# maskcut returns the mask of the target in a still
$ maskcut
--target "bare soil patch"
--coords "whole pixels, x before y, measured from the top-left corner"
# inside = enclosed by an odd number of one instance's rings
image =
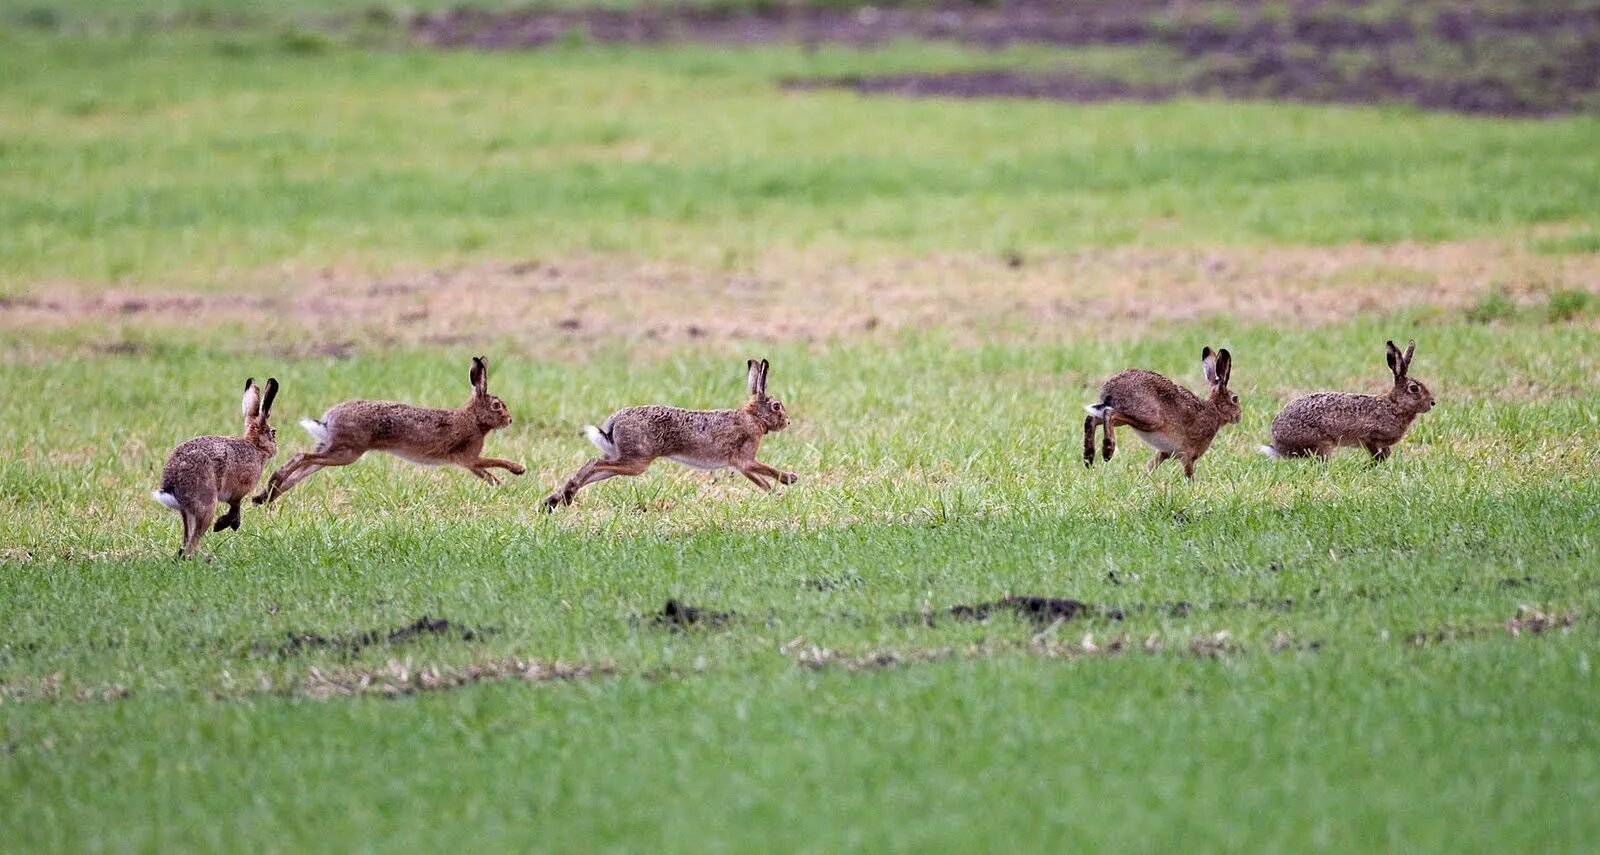
[[[1167,70],[1171,85],[1133,85],[1131,81],[996,73],[836,79],[798,82],[802,85],[835,85],[888,94],[969,97],[1027,97],[1079,101],[1112,97],[1150,99],[1184,94],[1342,103],[1405,102],[1432,109],[1509,116],[1547,115],[1600,109],[1600,5],[1584,0],[1561,0],[1529,6],[1486,0],[1417,0],[1407,3],[1366,0],[1298,0],[1233,3],[1209,0],[1180,4],[1151,0],[1002,0],[998,2],[882,3],[857,7],[759,4],[743,9],[676,4],[625,10],[458,10],[416,16],[409,25],[413,39],[431,46],[493,50],[528,49],[573,42],[640,44],[686,42],[737,45],[773,43],[876,45],[895,40],[949,41],[992,48],[1013,44],[1159,46],[1182,57]]]
[[[995,335],[1042,340],[1092,330],[1101,337],[1147,333],[1151,325],[1220,317],[1301,328],[1424,305],[1466,312],[1492,291],[1514,301],[1538,303],[1558,289],[1600,294],[1600,254],[1544,255],[1514,240],[1378,246],[1215,248],[1124,247],[1038,257],[949,255],[849,260],[818,254],[773,252],[740,271],[708,271],[684,265],[607,257],[493,263],[381,275],[331,268],[310,274],[263,271],[218,292],[174,293],[56,283],[0,302],[0,331],[78,326],[95,332],[89,347],[102,356],[135,358],[161,346],[162,332],[210,328],[249,330],[248,341],[288,357],[350,358],[371,347],[452,345],[498,339],[525,351],[579,358],[623,341],[647,349],[693,343],[698,347],[784,341],[826,342],[937,328],[979,342]]]
[[[479,640],[494,631],[467,627],[442,619],[434,619],[425,615],[410,624],[390,629],[373,629],[345,636],[324,636],[316,634],[290,634],[282,644],[257,644],[251,649],[259,655],[274,655],[288,657],[314,652],[332,652],[348,657],[356,657],[365,649],[377,645],[400,645],[431,636],[470,641]]]

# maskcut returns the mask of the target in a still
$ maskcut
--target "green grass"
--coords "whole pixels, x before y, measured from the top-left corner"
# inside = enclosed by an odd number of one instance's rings
[[[60,672],[64,695],[120,684],[133,694],[121,702],[13,701],[0,706],[9,837],[30,848],[414,845],[466,838],[502,848],[666,844],[668,849],[1042,847],[1064,836],[1092,848],[1114,848],[1131,824],[1146,828],[1148,848],[1375,848],[1493,849],[1501,842],[1575,851],[1593,836],[1594,681],[1586,676],[1595,639],[1596,451],[1578,438],[1593,431],[1600,402],[1592,390],[1528,405],[1529,390],[1582,387],[1600,363],[1600,346],[1585,327],[1394,318],[1293,335],[1246,327],[1216,333],[1236,352],[1245,423],[1224,433],[1190,485],[1172,468],[1149,480],[1133,436],[1110,465],[1083,470],[1078,413],[1097,377],[1133,361],[1194,379],[1192,332],[1120,344],[951,348],[937,336],[826,349],[772,346],[774,391],[793,404],[796,426],[770,439],[763,456],[804,479],[775,497],[666,466],[642,479],[597,485],[552,519],[536,503],[585,453],[574,428],[620,404],[663,397],[708,407],[737,399],[739,366],[713,354],[569,365],[513,354],[497,359],[493,384],[519,418],[490,448],[528,462],[530,474],[493,489],[458,471],[422,471],[383,457],[318,475],[272,510],[247,509],[243,532],[208,537],[209,563],[173,563],[177,519],[148,499],[166,449],[191,433],[231,430],[237,372],[279,376],[285,455],[301,445],[291,419],[360,392],[448,405],[462,396],[464,369],[443,352],[403,351],[357,360],[288,362],[204,337],[149,355],[5,361],[0,380],[20,400],[52,402],[50,411],[6,411],[0,443],[29,451],[0,465],[4,541],[13,551],[0,581],[0,683],[23,687]],[[1416,370],[1442,400],[1383,467],[1349,454],[1328,465],[1273,465],[1252,451],[1273,411],[1294,389],[1382,385],[1375,341],[1415,334],[1421,342]],[[1024,643],[1037,629],[1006,618],[987,625],[915,617],[1011,592],[1071,596],[1127,612],[1055,629],[1062,642],[1127,637],[1134,652],[1057,662],[1002,648],[974,659],[856,674],[798,668],[794,653],[814,646],[847,654]],[[308,673],[404,662],[460,667],[509,655],[615,664],[617,676],[568,686],[488,686],[399,701],[311,701],[293,697]],[[423,613],[496,632],[481,641],[432,640],[344,655],[274,653],[288,633],[348,634],[407,623]],[[642,622],[670,596],[739,615],[724,629],[674,634]],[[1503,624],[1523,606],[1582,615],[1568,636],[1510,639]],[[1196,659],[1186,646],[1225,630],[1235,651]],[[1413,635],[1454,639],[1414,650]]]
[[[1404,111],[1182,102],[1162,106],[912,102],[835,93],[782,93],[774,85],[783,76],[1037,62],[1040,52],[1020,49],[1010,58],[947,47],[901,47],[866,53],[772,48],[746,51],[578,49],[512,56],[336,49],[320,54],[283,53],[277,40],[229,36],[75,40],[6,37],[0,70],[9,82],[0,99],[0,282],[155,280],[203,285],[276,264],[378,263],[593,252],[718,263],[780,248],[852,253],[1057,251],[1125,243],[1318,243],[1452,239],[1549,222],[1594,223],[1600,211],[1600,166],[1587,154],[1600,144],[1600,124],[1592,119],[1501,123]]]
[[[863,289],[890,287],[896,259],[1019,252],[1072,276],[1070,251],[1141,242],[1195,248],[1149,275],[1176,284],[1216,246],[1476,238],[1529,249],[1528,271],[1476,306],[1421,306],[1270,326],[1210,317],[1136,327],[1124,316],[1044,334],[930,288],[948,323],[803,341],[804,317],[761,337],[658,342],[605,331],[567,352],[516,323],[445,346],[387,344],[363,328],[351,359],[303,357],[341,326],[267,317],[258,325],[96,309],[29,327],[26,302],[0,301],[0,836],[15,851],[336,850],[474,846],[505,850],[1250,850],[1587,851],[1600,833],[1596,655],[1600,347],[1585,243],[1597,230],[1595,120],[1508,122],[1379,110],[1191,102],[1102,106],[894,101],[775,90],[786,75],[1053,64],[1060,54],[899,45],[876,52],[585,48],[490,56],[305,44],[249,29],[135,36],[0,35],[0,286],[49,301],[77,288],[147,294],[201,287],[252,299],[325,264],[353,280],[474,260],[603,258],[646,284],[568,279],[588,329],[615,293],[644,295],[653,264],[699,270],[741,319],[786,300],[737,275],[764,259],[863,267]],[[530,467],[500,486],[379,456],[316,476],[273,508],[246,507],[242,531],[208,536],[205,561],[176,562],[177,516],[149,500],[167,451],[191,435],[235,431],[242,378],[279,378],[280,463],[309,444],[294,422],[349,396],[459,404],[471,353],[484,353],[517,421],[487,446]],[[579,428],[628,403],[728,406],[740,401],[745,356],[772,358],[772,386],[795,420],[761,455],[803,479],[775,495],[664,464],[643,478],[600,483],[552,518],[537,503],[587,455]],[[1201,345],[1230,347],[1244,410],[1185,483],[1175,466],[1146,477],[1147,450],[1126,430],[1116,460],[1084,470],[1080,410],[1106,375],[1133,364],[1197,385]],[[1384,339],[1418,339],[1416,371],[1440,400],[1381,467],[1350,451],[1330,463],[1272,464],[1255,452],[1278,405],[1311,389],[1381,390]],[[311,698],[317,674],[466,669],[512,658],[609,668],[571,682],[497,682],[395,698]],[[1012,617],[962,623],[944,610],[1013,593],[1074,597],[1111,610],[1045,630]],[[425,613],[485,632],[343,651],[281,649],[291,634],[342,637],[406,625]],[[1329,276],[1417,277],[1396,287],[1442,286],[1405,258],[1352,273],[1284,262],[1284,298]],[[668,598],[735,614],[727,625],[672,633],[649,620]],[[1506,622],[1529,611],[1572,616],[1571,627],[1511,635]],[[946,272],[986,294],[983,265]],[[1075,60],[1109,67],[1128,58],[1101,51]],[[883,653],[893,667],[847,667]]]

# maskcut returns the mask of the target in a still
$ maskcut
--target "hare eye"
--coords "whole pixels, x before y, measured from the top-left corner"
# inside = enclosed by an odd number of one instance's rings
[[[1239,403],[1239,398],[1237,394],[1231,396],[1232,403]]]

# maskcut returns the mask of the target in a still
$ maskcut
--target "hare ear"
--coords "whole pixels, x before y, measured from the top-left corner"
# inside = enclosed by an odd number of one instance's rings
[[[1217,365],[1217,356],[1208,345],[1202,350],[1202,366],[1205,377],[1211,385],[1219,385],[1221,381],[1219,379]]]
[[[761,366],[756,360],[752,359],[747,360],[747,388],[750,395],[755,396],[761,394],[762,385]]]
[[[1386,342],[1386,362],[1397,381],[1405,376],[1405,364],[1401,353],[1392,340]]]
[[[472,365],[469,375],[470,381],[477,395],[487,395],[487,366],[485,358],[481,356],[475,356],[472,360]]]
[[[269,415],[279,388],[279,382],[274,378],[269,378],[267,382],[265,396],[260,409],[259,418],[263,420],[267,419]]]
[[[1407,373],[1409,372],[1409,367],[1412,361],[1414,355],[1416,344],[1414,340],[1408,341],[1408,346],[1403,355],[1403,365]]]
[[[759,364],[759,390],[760,394],[765,395],[767,391],[767,387],[769,364],[768,359],[762,359]]]
[[[242,408],[243,416],[247,419],[255,418],[259,410],[261,401],[261,390],[256,387],[253,378],[247,379],[242,401]]]
[[[1231,378],[1231,367],[1232,361],[1230,352],[1226,348],[1222,348],[1219,353],[1216,362],[1216,372],[1219,379],[1217,384],[1226,388]]]

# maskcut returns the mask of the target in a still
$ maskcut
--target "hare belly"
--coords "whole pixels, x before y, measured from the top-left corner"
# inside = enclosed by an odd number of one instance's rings
[[[447,461],[423,454],[404,449],[383,449],[390,454],[415,464],[426,466],[444,465]]]
[[[684,466],[705,471],[713,471],[725,468],[729,465],[726,460],[711,460],[701,459],[684,456],[668,456],[670,460]]]
[[[1163,434],[1134,430],[1139,439],[1147,445],[1159,451],[1171,454],[1179,450],[1179,445],[1171,438]]]

